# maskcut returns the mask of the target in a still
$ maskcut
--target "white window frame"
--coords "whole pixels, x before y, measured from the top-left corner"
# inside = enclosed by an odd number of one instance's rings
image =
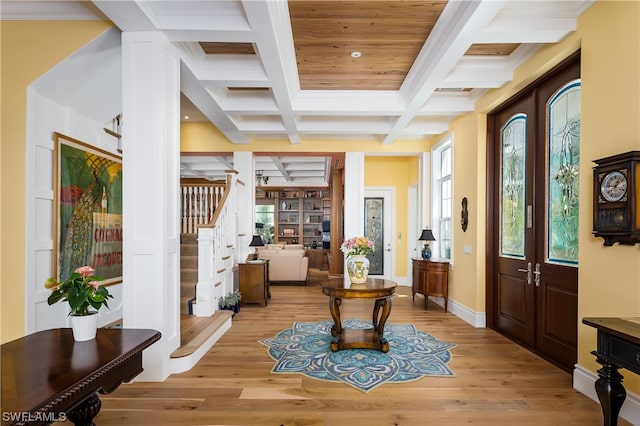
[[[453,180],[453,137],[448,135],[432,148],[432,153],[431,157],[432,161],[431,177],[432,187],[432,228],[436,241],[433,242],[432,254],[434,258],[448,259],[450,263],[453,263]],[[440,231],[442,222],[449,221],[450,237],[450,249],[448,255],[441,253],[442,248]],[[442,175],[442,155],[448,148],[450,152],[449,158],[450,160],[449,171],[449,175]],[[450,199],[443,199],[443,195],[441,189],[442,184],[448,180],[450,183]],[[443,216],[443,206],[445,211],[448,210],[449,216]]]

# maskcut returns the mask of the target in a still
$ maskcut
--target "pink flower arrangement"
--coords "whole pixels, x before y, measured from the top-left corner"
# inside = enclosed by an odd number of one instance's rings
[[[76,269],[69,278],[63,281],[59,281],[53,277],[48,278],[45,282],[44,287],[53,290],[47,301],[50,306],[51,305],[61,300],[68,302],[71,309],[70,315],[87,315],[91,314],[88,308],[93,307],[97,312],[103,304],[108,308],[107,299],[112,298],[106,287],[101,286],[99,282],[102,278],[93,275],[95,271],[91,266],[83,266]]]
[[[347,257],[355,255],[365,255],[370,253],[375,252],[374,241],[366,237],[362,236],[358,236],[345,240],[341,246],[340,250],[345,253]]]

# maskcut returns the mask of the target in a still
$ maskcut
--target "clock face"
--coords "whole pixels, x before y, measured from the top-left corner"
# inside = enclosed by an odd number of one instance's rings
[[[614,171],[605,175],[600,186],[601,195],[606,201],[615,202],[623,198],[627,191],[627,179],[625,175],[619,171]]]

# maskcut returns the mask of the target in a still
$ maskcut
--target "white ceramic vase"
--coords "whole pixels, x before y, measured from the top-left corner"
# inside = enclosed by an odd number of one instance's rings
[[[353,255],[347,258],[347,272],[350,280],[352,284],[365,284],[368,276],[370,263],[368,258],[364,255]]]
[[[74,340],[77,341],[85,341],[94,339],[96,335],[97,329],[97,319],[98,317],[97,312],[92,312],[87,315],[71,315],[71,323],[73,332]]]

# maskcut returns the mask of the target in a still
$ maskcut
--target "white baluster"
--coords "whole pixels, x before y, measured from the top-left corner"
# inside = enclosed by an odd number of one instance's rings
[[[182,226],[182,233],[186,233],[187,228],[186,227],[186,216],[185,212],[186,200],[186,189],[187,188],[183,187],[181,188],[182,194],[181,218]]]
[[[188,187],[188,210],[187,214],[188,220],[188,233],[192,233],[194,232],[193,225],[193,187]]]
[[[205,202],[204,209],[205,218],[204,223],[209,223],[210,221],[209,209],[210,199],[209,201],[210,195],[210,187],[206,187],[204,188],[205,192],[205,196],[204,201]]]

